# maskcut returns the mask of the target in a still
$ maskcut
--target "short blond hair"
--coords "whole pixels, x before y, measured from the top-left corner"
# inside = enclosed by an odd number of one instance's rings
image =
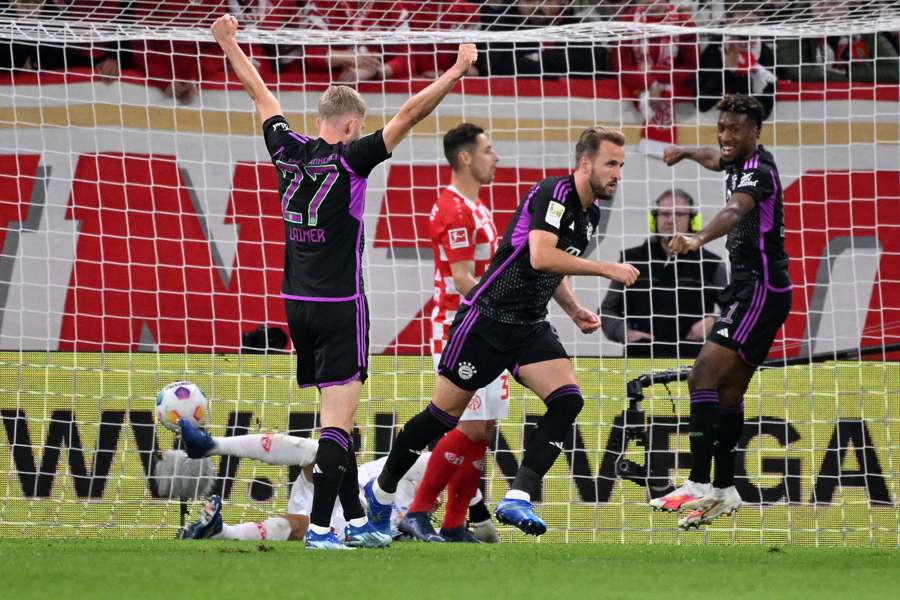
[[[626,141],[625,135],[621,131],[614,129],[601,126],[594,126],[586,129],[582,132],[576,145],[576,162],[585,156],[591,159],[596,155],[603,141],[608,141],[621,147],[625,145]]]
[[[351,113],[361,118],[365,117],[368,108],[366,102],[358,92],[350,87],[342,85],[334,85],[327,88],[319,99],[318,108],[319,115],[322,119],[326,119]]]

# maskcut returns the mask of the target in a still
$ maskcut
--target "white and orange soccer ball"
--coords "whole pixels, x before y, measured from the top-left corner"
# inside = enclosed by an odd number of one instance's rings
[[[209,412],[209,400],[198,386],[188,381],[176,381],[165,386],[158,394],[156,400],[156,414],[158,422],[170,430],[178,432],[179,428],[177,424],[179,419],[187,419],[197,426],[202,426],[206,423],[206,419]]]

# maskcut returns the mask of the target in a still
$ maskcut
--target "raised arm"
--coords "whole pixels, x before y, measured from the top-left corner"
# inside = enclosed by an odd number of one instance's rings
[[[477,59],[477,50],[474,44],[460,44],[457,62],[435,81],[406,101],[395,116],[387,123],[382,132],[384,142],[388,152],[392,152],[396,147],[409,133],[414,126],[432,112],[455,85],[468,71]]]
[[[230,14],[226,14],[216,19],[212,26],[213,36],[223,50],[239,80],[255,105],[258,120],[260,124],[270,117],[282,114],[281,106],[276,98],[267,87],[255,67],[237,43],[235,37],[238,26],[238,20]]]
[[[669,166],[673,166],[685,158],[693,160],[708,169],[714,171],[722,171],[720,160],[720,154],[717,149],[710,147],[690,147],[670,146],[665,149],[663,155],[664,162]]]

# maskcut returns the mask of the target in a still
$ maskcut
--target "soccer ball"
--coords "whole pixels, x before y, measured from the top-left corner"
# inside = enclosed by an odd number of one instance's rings
[[[209,411],[209,403],[207,398],[198,386],[188,381],[178,381],[166,385],[158,394],[156,398],[156,414],[158,422],[167,428],[176,432],[180,431],[176,421],[183,418],[190,420],[194,425],[201,426],[205,424],[207,415]]]

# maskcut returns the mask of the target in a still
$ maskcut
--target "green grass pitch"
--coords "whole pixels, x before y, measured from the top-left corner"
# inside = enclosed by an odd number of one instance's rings
[[[900,550],[791,547],[555,544],[515,544],[471,546],[400,543],[386,550],[360,550],[340,553],[306,551],[300,543],[55,540],[0,540],[0,597],[12,599],[125,599],[156,598],[171,600],[196,598],[262,600],[270,598],[348,597],[364,599],[437,598],[539,598],[546,600],[609,598],[643,598],[740,600],[748,597],[769,600],[802,598],[829,599],[893,598],[900,588]]]

